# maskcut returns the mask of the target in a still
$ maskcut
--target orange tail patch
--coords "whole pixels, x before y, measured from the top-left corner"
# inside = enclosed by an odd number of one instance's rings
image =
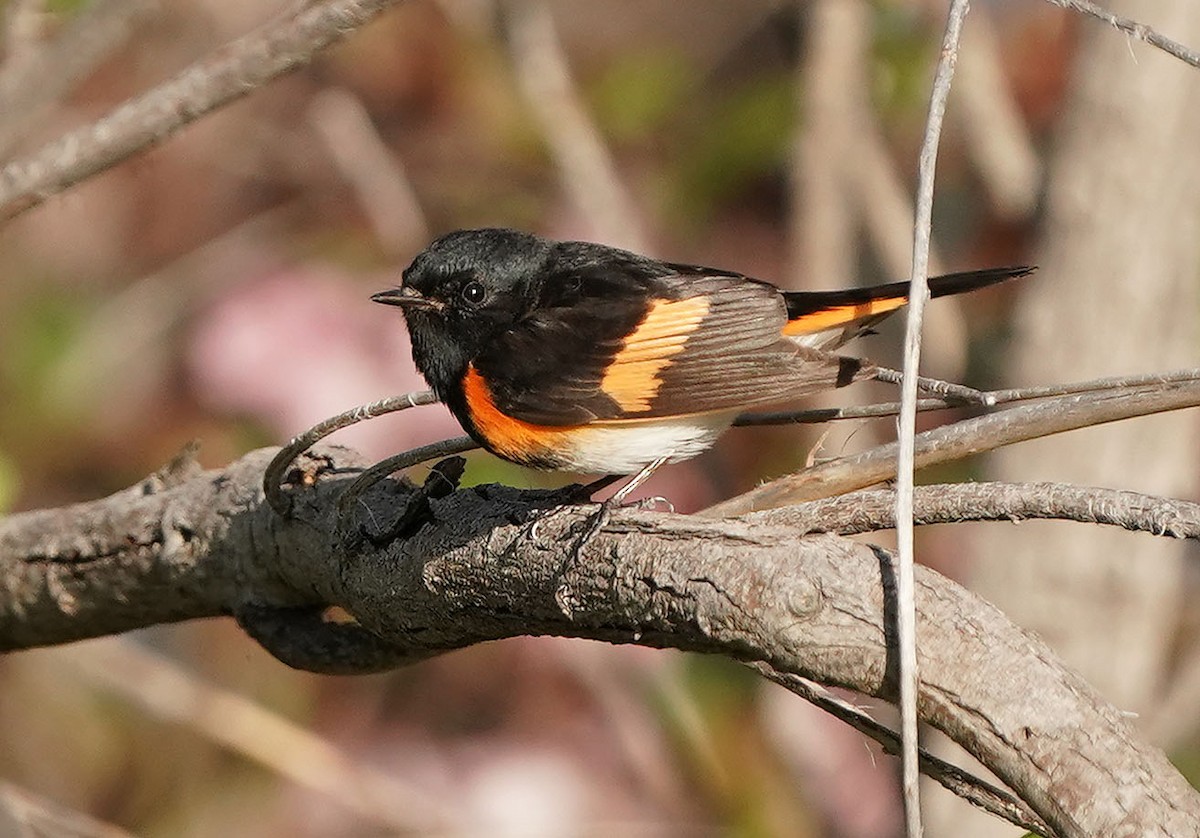
[[[872,300],[860,303],[835,306],[804,314],[789,321],[782,330],[784,336],[794,336],[816,333],[852,323],[859,320],[893,311],[907,304],[907,296],[902,296]]]

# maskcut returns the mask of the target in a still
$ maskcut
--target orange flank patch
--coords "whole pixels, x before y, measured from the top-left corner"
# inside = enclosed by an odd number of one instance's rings
[[[498,455],[517,462],[532,462],[542,458],[554,458],[570,446],[571,435],[581,426],[547,426],[530,423],[504,414],[495,403],[487,383],[474,366],[469,365],[463,381],[465,398],[471,420],[480,434]]]
[[[870,316],[886,313],[906,305],[907,297],[893,297],[856,304],[832,307],[802,315],[788,322],[782,330],[782,335],[789,336],[811,334],[845,325]]]
[[[602,390],[618,404],[623,411],[634,413],[649,410],[652,401],[662,384],[660,374],[670,363],[671,358],[682,351],[688,338],[700,325],[709,310],[709,300],[701,296],[680,300],[659,300],[653,303],[646,315],[626,340],[606,369],[600,385]]]

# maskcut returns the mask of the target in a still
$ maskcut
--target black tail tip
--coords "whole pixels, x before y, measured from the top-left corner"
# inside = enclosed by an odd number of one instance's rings
[[[1005,266],[965,272],[961,274],[954,274],[950,276],[961,276],[966,277],[975,276],[984,281],[989,278],[995,282],[1018,278],[1030,275],[1037,271],[1038,267],[1034,265],[1015,265],[1013,266]]]
[[[929,278],[929,286],[932,297],[941,297],[975,290],[1032,274],[1038,269],[1034,265],[1017,265],[965,271]]]

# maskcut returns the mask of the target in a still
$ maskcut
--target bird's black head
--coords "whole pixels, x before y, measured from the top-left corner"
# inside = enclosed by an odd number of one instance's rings
[[[434,391],[443,399],[465,371],[468,364],[493,337],[513,325],[535,304],[538,278],[554,243],[527,233],[505,229],[460,230],[443,236],[418,255],[403,273],[401,287],[373,295],[373,301],[402,307],[412,340],[414,361]]]

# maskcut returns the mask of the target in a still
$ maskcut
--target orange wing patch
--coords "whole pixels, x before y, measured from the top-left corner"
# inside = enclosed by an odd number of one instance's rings
[[[659,300],[653,303],[646,315],[625,341],[606,369],[599,387],[626,412],[648,411],[652,401],[662,384],[660,374],[669,364],[671,358],[683,350],[688,338],[700,325],[710,308],[709,299],[700,296],[681,300]]]
[[[901,296],[874,300],[862,303],[832,307],[803,315],[788,322],[782,330],[782,335],[789,336],[811,334],[851,323],[864,318],[889,312],[901,307],[907,303],[907,296]]]
[[[526,422],[503,413],[495,403],[487,383],[474,366],[469,365],[463,380],[464,393],[471,421],[493,452],[515,462],[529,464],[552,463],[558,459],[569,442],[572,433],[581,426],[546,426]]]

